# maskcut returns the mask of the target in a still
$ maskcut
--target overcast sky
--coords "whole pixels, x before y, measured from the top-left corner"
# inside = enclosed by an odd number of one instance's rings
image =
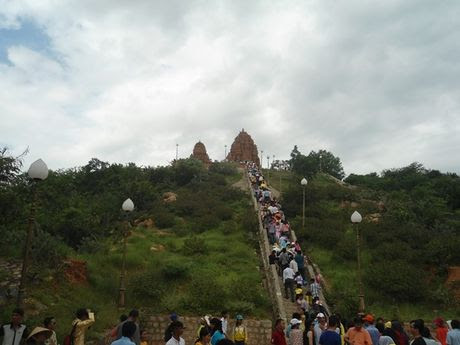
[[[363,173],[404,166],[416,160],[433,169],[460,173],[460,2],[423,0],[380,1],[350,0],[273,1],[109,0],[0,0],[0,146],[8,146],[15,155],[30,147],[24,166],[40,157],[53,169],[85,165],[93,156],[105,161],[156,166],[168,164],[175,156],[176,142],[179,146],[179,157],[188,157],[198,139],[206,145],[210,159],[224,159],[224,144],[229,146],[243,127],[264,153],[287,159],[295,144],[303,154],[325,148],[340,157],[346,173]]]

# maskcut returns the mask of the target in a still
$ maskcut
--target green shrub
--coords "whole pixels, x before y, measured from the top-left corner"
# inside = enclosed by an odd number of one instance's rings
[[[214,210],[215,215],[220,219],[226,221],[224,220],[229,220],[232,218],[233,214],[233,210],[229,207],[222,205],[218,205]]]
[[[154,217],[154,222],[156,227],[160,229],[170,228],[174,226],[176,222],[175,221],[175,215],[169,212],[160,212],[162,213],[157,213]]]
[[[237,228],[237,226],[235,222],[233,221],[227,221],[222,223],[221,228],[224,235],[229,235],[235,232]]]
[[[164,278],[168,281],[180,280],[185,278],[188,276],[189,272],[189,267],[184,260],[183,262],[177,261],[168,261],[161,269],[161,273]]]
[[[212,312],[219,312],[227,307],[227,297],[228,299],[227,291],[217,282],[215,278],[211,276],[205,278],[200,276],[196,276],[189,287],[189,294],[181,299],[181,306],[186,310],[202,314]]]
[[[151,302],[158,303],[162,296],[166,291],[167,287],[164,281],[159,273],[155,271],[147,271],[138,273],[131,277],[128,284],[130,291],[134,297],[142,301],[146,301],[150,300]]]
[[[182,250],[185,255],[202,255],[207,254],[208,250],[208,248],[204,240],[201,239],[196,236],[191,236],[184,241],[184,244]]]

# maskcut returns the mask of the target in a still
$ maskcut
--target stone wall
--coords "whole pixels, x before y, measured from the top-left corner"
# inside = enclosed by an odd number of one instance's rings
[[[270,320],[263,320],[247,319],[243,321],[248,333],[248,341],[247,345],[270,345],[271,343],[272,324]],[[165,315],[166,316],[147,316],[143,318],[142,323],[143,328],[147,331],[149,340],[148,345],[164,345],[164,332],[170,322],[169,317]],[[200,317],[192,317],[186,316],[179,318],[186,328],[182,337],[183,337],[187,345],[193,345],[196,339],[196,335],[199,324]],[[229,327],[230,333],[233,329],[235,324],[234,320],[229,320]]]

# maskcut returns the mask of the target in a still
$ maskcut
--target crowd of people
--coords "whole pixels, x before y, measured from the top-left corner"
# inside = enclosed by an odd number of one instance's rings
[[[56,320],[53,316],[45,318],[42,326],[34,327],[30,333],[23,322],[24,312],[21,308],[17,308],[12,311],[11,321],[0,328],[0,335],[3,339],[1,345],[85,345],[85,337],[87,330],[96,322],[94,313],[86,309],[77,309],[69,334],[64,337],[59,343],[55,332]],[[248,334],[242,314],[236,315],[234,327],[229,328],[229,315],[228,311],[223,311],[220,317],[204,316],[197,327],[195,345],[246,345]],[[126,315],[121,315],[118,324],[108,333],[109,343],[113,345],[149,345],[149,334],[140,327],[139,310],[133,309]],[[177,314],[173,312],[169,317],[171,321],[164,333],[164,344],[169,345],[185,345],[185,341],[182,337],[185,327]]]

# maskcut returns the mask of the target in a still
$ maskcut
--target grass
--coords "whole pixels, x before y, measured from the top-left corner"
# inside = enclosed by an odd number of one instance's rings
[[[334,251],[322,249],[315,246],[308,249],[312,259],[319,267],[323,276],[327,282],[331,290],[328,294],[329,298],[333,301],[333,307],[344,315],[347,312],[342,309],[358,306],[358,298],[357,263],[352,261],[339,261],[334,255]],[[406,302],[402,303],[380,300],[378,292],[371,289],[365,286],[364,290],[366,306],[366,311],[382,317],[386,319],[396,319],[407,321],[414,319],[421,318],[425,320],[433,320],[436,316],[441,316],[446,319],[450,319],[455,318],[458,314],[458,309],[454,307],[444,308],[440,306],[430,306],[426,304]],[[364,252],[362,258],[362,263],[363,267],[371,261],[368,253]]]
[[[268,181],[269,185],[281,192],[287,185],[289,183],[292,176],[292,172],[290,171],[278,170],[271,169],[268,173],[268,169],[263,169],[263,173],[265,177]]]
[[[262,284],[263,272],[259,271],[259,261],[250,229],[244,229],[241,224],[246,211],[251,205],[245,194],[240,199],[227,204],[233,211],[232,220],[222,221],[212,229],[199,233],[193,233],[187,225],[193,218],[182,219],[176,216],[178,225],[170,229],[161,229],[139,227],[133,230],[127,241],[126,264],[126,310],[118,310],[117,304],[122,258],[122,241],[109,238],[103,241],[98,252],[89,254],[74,254],[72,258],[87,261],[88,282],[80,284],[70,284],[61,273],[50,270],[39,275],[50,277],[37,282],[29,287],[29,296],[38,302],[36,310],[27,311],[28,326],[40,325],[45,316],[53,316],[58,320],[57,333],[60,340],[69,332],[75,310],[82,307],[90,308],[96,312],[96,322],[88,334],[89,338],[101,339],[106,331],[115,325],[121,312],[126,313],[133,308],[139,308],[151,314],[163,314],[175,311],[180,315],[189,315],[216,314],[226,308],[232,313],[238,313],[258,318],[269,318],[271,314],[271,304]],[[227,183],[235,183],[243,176],[240,173],[226,177]],[[8,320],[13,304],[1,310],[4,321]],[[197,247],[192,247],[192,253],[183,249],[191,243]]]

